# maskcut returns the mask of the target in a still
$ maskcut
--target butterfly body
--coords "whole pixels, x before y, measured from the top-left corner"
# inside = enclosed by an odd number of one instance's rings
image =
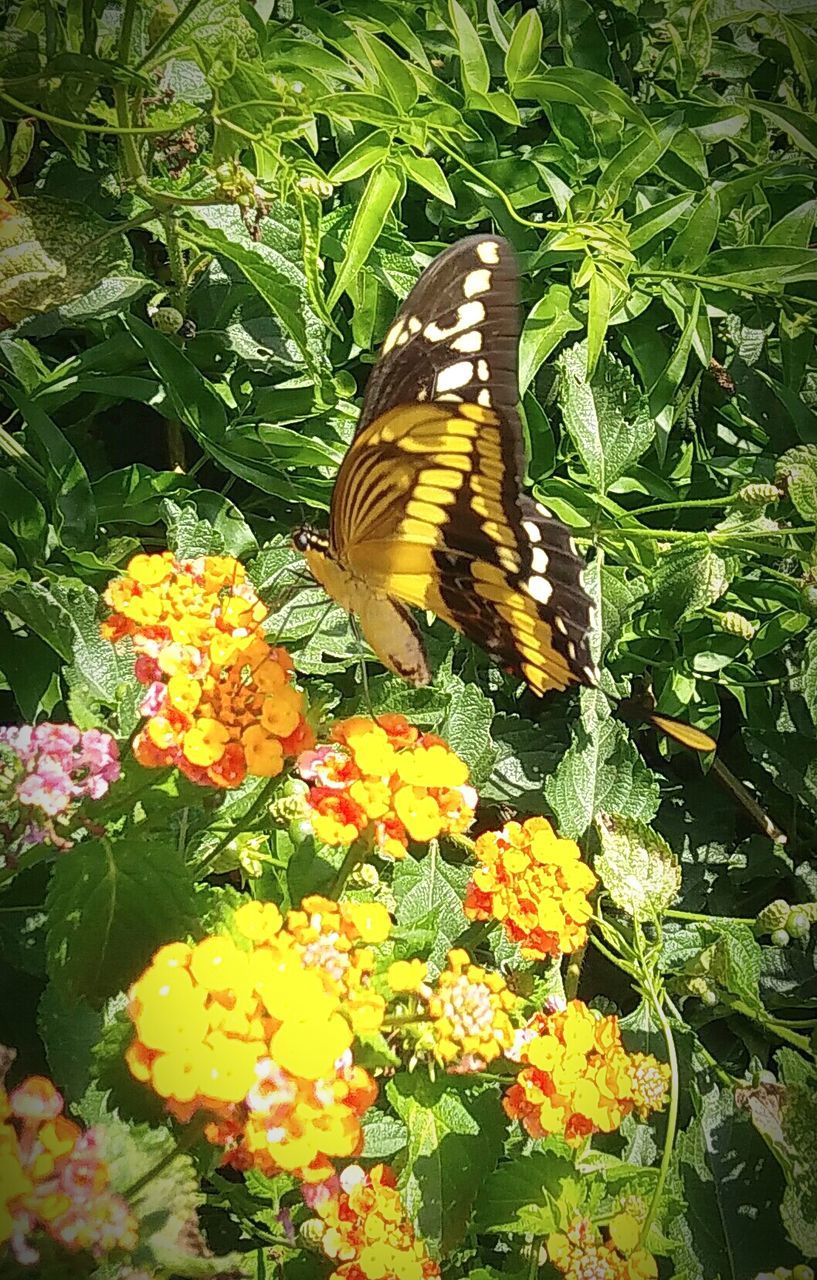
[[[594,684],[599,677],[588,647],[594,608],[582,582],[583,564],[566,526],[521,491],[525,460],[517,403],[518,270],[511,247],[499,237],[473,236],[442,252],[424,273],[395,318],[369,380],[358,430],[341,465],[332,497],[328,535],[300,529],[294,539],[315,578],[338,603],[358,617],[364,634],[383,664],[417,685],[431,678],[419,630],[408,608],[427,609],[466,635],[538,693],[575,683]]]

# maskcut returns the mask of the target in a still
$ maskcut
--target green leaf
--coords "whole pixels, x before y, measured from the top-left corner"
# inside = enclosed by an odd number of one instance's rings
[[[594,856],[594,866],[615,905],[636,919],[648,919],[655,915],[659,916],[677,900],[681,885],[681,867],[665,839],[645,823],[613,814],[602,814],[595,821],[600,850]]]
[[[609,279],[597,268],[591,276],[589,290],[586,351],[586,377],[589,382],[595,373],[603,347],[611,312],[613,289]]]
[[[0,228],[0,315],[14,325],[34,313],[43,313],[82,296],[108,276],[127,273],[131,266],[130,248],[125,236],[111,234],[111,225],[85,205],[44,195],[31,195],[9,203]]]
[[[551,1141],[548,1145],[549,1149],[516,1156],[514,1160],[503,1163],[493,1171],[486,1181],[476,1212],[475,1229],[490,1234],[503,1232],[544,1235],[559,1229],[561,1221],[559,1207],[565,1207],[569,1201],[570,1185],[575,1177],[575,1170],[566,1148],[562,1151],[560,1143]]]
[[[167,942],[183,939],[197,928],[192,881],[172,838],[143,836],[135,832],[119,840],[95,839],[80,844],[56,863],[48,893],[48,959],[51,978],[94,1006],[126,987],[137,978],[157,948]]]
[[[761,115],[784,131],[798,148],[813,158],[817,158],[817,123],[813,117],[791,107],[778,103],[766,102],[753,98],[748,98],[745,105],[748,109]]]
[[[496,753],[489,733],[495,709],[491,700],[474,684],[463,684],[455,678],[450,677],[442,682],[446,693],[450,693],[450,702],[447,712],[438,732],[458,755],[466,761],[471,772],[471,782],[478,787],[490,773]]]
[[[817,251],[784,245],[763,244],[722,249],[710,254],[701,265],[698,274],[710,278],[711,282],[721,288],[757,285],[782,286],[792,283],[817,279]]]
[[[619,151],[607,165],[596,186],[597,199],[603,200],[613,196],[619,205],[628,197],[635,182],[654,167],[672,142],[677,130],[676,123],[666,123],[654,134],[639,133]]]
[[[683,618],[708,607],[723,595],[728,586],[729,578],[726,562],[712,550],[704,539],[696,540],[692,537],[689,543],[683,543],[672,548],[662,556],[654,578],[650,604],[659,610],[670,623],[675,624]]]
[[[817,520],[817,444],[804,444],[786,451],[778,460],[776,466],[776,476],[785,484],[787,492],[799,515],[808,521]]]
[[[551,67],[544,75],[533,77],[514,86],[516,97],[531,97],[546,103],[562,103],[577,106],[590,113],[597,113],[628,121],[649,135],[653,133],[652,127],[644,115],[622,88],[607,77],[584,67],[574,66],[570,67]]]
[[[461,1243],[467,1230],[471,1210],[484,1181],[499,1160],[506,1122],[493,1087],[482,1085],[465,1086],[449,1077],[433,1081],[417,1072],[395,1076],[387,1085],[387,1097],[407,1129],[408,1145],[403,1191],[407,1211],[416,1224],[419,1237],[447,1253]]]
[[[813,722],[817,727],[817,630],[811,630],[806,640],[804,655],[796,686],[801,690]]]
[[[674,1274],[690,1280],[697,1276],[719,1277],[723,1280],[745,1280],[779,1264],[778,1259],[785,1256],[789,1266],[795,1265],[790,1251],[774,1226],[784,1183],[777,1167],[745,1115],[737,1109],[731,1088],[713,1086],[699,1098],[695,1089],[697,1116],[677,1140],[677,1170],[688,1209],[670,1228],[675,1266]]]
[[[260,241],[251,238],[237,210],[232,207],[208,206],[185,211],[186,235],[200,247],[234,263],[268,306],[291,339],[314,378],[319,382],[327,374],[323,327],[309,305],[307,283],[301,262],[300,227],[272,209],[262,221]]]
[[[445,175],[439,163],[431,157],[419,156],[409,151],[403,151],[400,155],[400,160],[408,176],[415,182],[444,203],[454,206],[456,202]]]
[[[738,1087],[735,1097],[736,1104],[748,1112],[755,1128],[764,1140],[781,1167],[785,1178],[785,1190],[780,1208],[782,1220],[789,1238],[804,1257],[813,1258],[817,1255],[817,1104],[813,1077],[809,1083],[767,1083],[752,1087]]]
[[[448,5],[449,16],[455,38],[460,59],[460,71],[462,83],[466,94],[470,91],[480,94],[488,93],[490,81],[490,71],[482,40],[463,6],[456,0],[449,0]]]
[[[571,311],[571,290],[565,285],[553,282],[546,292],[533,306],[524,323],[519,347],[519,379],[520,391],[523,395],[542,365],[567,334],[581,328],[583,323]]]
[[[327,305],[330,309],[334,307],[349,283],[366,263],[400,191],[401,181],[399,174],[389,165],[381,164],[371,173],[355,213],[346,242],[344,259],[338,268],[333,285],[327,300]]]
[[[581,837],[599,813],[613,813],[649,821],[655,815],[658,804],[658,782],[627,738],[624,726],[612,718],[604,695],[598,690],[583,690],[581,694],[582,716],[574,731],[571,744],[555,771],[545,782],[545,796],[554,813],[560,834],[570,838]]]
[[[102,1033],[103,1019],[101,1014],[84,1001],[66,999],[65,990],[55,983],[48,983],[37,1007],[38,1030],[46,1049],[51,1077],[57,1086],[72,1101],[78,1100],[86,1090],[91,1080],[94,1059],[93,1050]]]
[[[651,444],[655,429],[644,395],[638,388],[631,372],[610,354],[604,353],[599,360],[593,377],[588,381],[586,370],[588,360],[586,343],[579,343],[563,352],[558,361],[560,374],[559,397],[565,424],[593,484],[599,493],[606,493],[609,488]]]
[[[771,227],[762,240],[762,245],[775,245],[806,249],[810,245],[817,209],[817,200],[810,199],[790,210]]]
[[[543,34],[541,20],[536,10],[532,9],[522,15],[514,28],[504,60],[505,75],[513,89],[519,81],[534,75],[540,62]]]
[[[47,526],[45,510],[34,494],[8,471],[0,471],[0,531],[5,538],[10,538],[25,559],[35,562],[43,557],[45,550]]]
[[[683,229],[677,234],[667,252],[666,261],[667,267],[685,273],[693,273],[699,268],[709,252],[717,234],[720,218],[720,205],[716,192],[706,191],[703,195]]]
[[[193,558],[200,555],[229,554],[241,559],[257,552],[258,546],[254,535],[237,507],[222,495],[200,489],[187,495],[183,504],[179,505],[171,499],[165,499],[162,508],[168,531],[168,543],[180,558]]]
[[[367,135],[343,154],[327,175],[330,182],[337,184],[355,180],[363,176],[388,156],[390,144],[389,134],[384,130],[375,130]]]
[[[387,44],[360,26],[354,26],[358,40],[368,55],[371,63],[376,70],[381,85],[401,112],[409,112],[418,99],[418,87],[409,61],[396,55]]]
[[[421,925],[433,931],[436,940],[428,960],[437,969],[444,967],[446,953],[469,924],[462,909],[462,900],[469,877],[469,868],[445,862],[436,846],[432,844],[427,853],[420,861],[408,856],[396,865],[392,885],[397,905],[396,916],[398,923],[405,927]]]
[[[83,549],[92,543],[96,530],[96,513],[88,475],[67,438],[38,404],[11,386],[7,386],[6,393],[25,418],[30,449],[45,471],[47,489],[54,507],[54,522],[66,546]]]

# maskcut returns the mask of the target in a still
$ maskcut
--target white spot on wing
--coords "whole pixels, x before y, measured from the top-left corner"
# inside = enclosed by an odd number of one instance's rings
[[[399,346],[405,345],[408,341],[410,336],[408,331],[405,328],[398,336],[395,343]]]
[[[463,397],[453,392],[448,392],[436,396],[437,401],[442,401],[460,404],[463,403]]]
[[[473,376],[473,363],[469,361],[459,361],[444,368],[436,375],[435,392],[439,398],[439,394],[465,387],[471,380]]]
[[[532,557],[531,562],[534,573],[539,574],[545,573],[548,567],[548,558],[547,554],[542,547],[537,546],[532,549]]]
[[[484,407],[491,407],[492,404],[490,391],[486,388],[481,388],[477,396],[477,403]]]
[[[531,597],[541,603],[546,604],[549,600],[553,592],[553,588],[550,582],[546,578],[539,576],[531,576],[526,584],[526,589]]]
[[[477,246],[476,250],[477,256],[481,262],[490,265],[496,265],[499,261],[499,245],[494,241],[484,241]]]
[[[522,520],[522,526],[526,533],[530,542],[535,544],[541,542],[541,532],[537,525],[533,522],[528,520]]]
[[[490,370],[487,361],[483,359],[479,359],[477,363],[477,372],[478,376],[481,381],[488,381],[490,377]]]
[[[382,354],[387,354],[395,345],[403,331],[403,325],[402,321],[398,321],[389,330],[384,340],[382,350]]]
[[[433,321],[427,325],[423,331],[425,337],[431,342],[446,341],[461,332],[482,323],[485,318],[485,307],[480,301],[474,300],[460,305],[457,309],[457,318],[453,325],[447,328],[443,328]]]
[[[420,331],[422,327],[422,322],[417,316],[411,316],[407,322],[409,331],[413,336]]]
[[[536,501],[535,506],[537,511],[543,516],[548,518],[552,518],[552,512],[547,507],[540,503]]]
[[[472,354],[481,350],[482,346],[482,333],[478,330],[473,330],[463,334],[451,342],[451,348],[456,351],[468,354]]]
[[[466,276],[463,287],[463,292],[467,298],[471,298],[478,294],[486,292],[490,289],[491,277],[491,272],[485,268],[481,268],[471,272]]]
[[[562,635],[567,635],[567,628],[562,618],[556,615],[554,622],[556,628]]]

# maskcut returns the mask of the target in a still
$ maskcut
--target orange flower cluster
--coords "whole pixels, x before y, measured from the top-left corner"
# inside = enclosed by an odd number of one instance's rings
[[[205,556],[178,562],[170,552],[132,557],[125,575],[111,582],[103,595],[113,614],[102,624],[102,635],[114,642],[130,636],[137,655],[134,672],[147,689],[139,709],[147,722],[134,741],[134,757],[146,767],[178,766],[193,782],[225,788],[237,787],[247,774],[272,778],[281,772],[285,759],[312,744],[314,738],[303,717],[302,697],[292,684],[292,662],[284,649],[271,647],[259,632],[268,612],[247,580],[243,566],[231,556]]]
[[[523,957],[538,959],[571,953],[583,946],[587,937],[587,923],[593,912],[586,896],[596,887],[597,878],[581,859],[580,847],[573,841],[559,837],[545,818],[535,817],[521,823],[509,822],[502,830],[482,833],[475,842],[475,856],[479,863],[468,886],[464,903],[465,915],[478,920],[496,919],[502,924],[510,940],[521,944]]]
[[[615,1016],[597,1016],[582,1002],[574,999],[561,1012],[537,1014],[519,1034],[510,1056],[524,1065],[502,1102],[508,1116],[519,1120],[534,1139],[558,1134],[577,1144],[593,1132],[611,1132],[618,1128],[624,1117],[635,1110],[642,1117],[665,1106],[671,1070],[650,1055],[628,1054],[622,1045],[618,1020]]]
[[[638,1246],[640,1223],[629,1214],[619,1213],[609,1223],[606,1236],[586,1217],[575,1217],[564,1232],[550,1234],[546,1240],[546,1250],[551,1263],[569,1280],[629,1280],[655,1280],[659,1272],[653,1254]]]
[[[302,777],[312,784],[307,797],[311,825],[317,838],[327,845],[349,845],[366,833],[379,853],[398,859],[404,857],[410,839],[423,843],[444,834],[465,832],[472,821],[478,795],[468,783],[468,767],[441,739],[431,734],[422,734],[401,715],[384,715],[376,718],[356,717],[335,724],[332,737],[334,744],[301,754],[297,764]]]
[[[429,995],[427,1006],[432,1023],[430,1028],[435,1056],[443,1063],[457,1063],[461,1069],[480,1070],[496,1058],[513,1047],[515,1030],[509,1016],[517,1004],[517,1000],[499,973],[490,972],[472,963],[466,951],[454,948],[448,954],[448,967],[440,973],[435,989]]]
[[[0,1084],[0,1246],[8,1243],[18,1263],[33,1266],[40,1258],[31,1237],[41,1231],[70,1251],[87,1250],[97,1258],[118,1249],[133,1250],[138,1240],[137,1222],[124,1199],[111,1190],[108,1168],[100,1153],[94,1130],[84,1131],[63,1115],[63,1099],[48,1079],[31,1076],[9,1094]]]
[[[440,1275],[439,1265],[428,1256],[422,1244],[416,1238],[396,1188],[393,1170],[379,1163],[367,1171],[356,1165],[350,1165],[323,1187],[304,1190],[306,1201],[320,1215],[309,1224],[315,1228],[306,1234],[315,1240],[329,1258],[337,1263],[329,1280],[431,1280]]]
[[[385,941],[391,927],[387,911],[377,903],[335,903],[313,895],[284,920],[273,903],[248,902],[235,913],[234,922],[242,947],[229,936],[210,936],[192,947],[179,942],[162,947],[129,993],[129,1010],[137,1034],[126,1055],[131,1072],[165,1099],[169,1111],[184,1122],[200,1109],[214,1116],[205,1132],[210,1142],[226,1147],[224,1163],[272,1174],[282,1169],[310,1182],[325,1180],[333,1170],[331,1159],[354,1157],[363,1145],[360,1118],[377,1097],[377,1087],[365,1071],[353,1062],[352,1045],[355,1034],[379,1028],[385,1008],[382,998],[368,988],[375,958],[371,947]]]

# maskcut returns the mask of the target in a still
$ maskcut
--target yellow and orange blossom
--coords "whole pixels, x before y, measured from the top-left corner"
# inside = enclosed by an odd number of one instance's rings
[[[441,972],[428,1001],[434,1054],[441,1062],[466,1064],[476,1071],[512,1048],[515,1032],[510,1016],[517,1004],[517,1000],[499,973],[488,971],[472,963],[466,951],[455,948],[448,953],[448,967]]]
[[[534,1139],[559,1134],[577,1145],[594,1132],[613,1132],[632,1111],[644,1116],[666,1105],[670,1068],[650,1055],[629,1054],[622,1045],[617,1017],[595,1015],[582,1001],[574,1000],[558,1013],[537,1013],[518,1035],[511,1056],[523,1066],[502,1102],[509,1117],[519,1120]]]
[[[624,1214],[619,1214],[610,1221],[606,1237],[588,1218],[579,1216],[573,1219],[564,1232],[553,1233],[546,1238],[545,1246],[548,1257],[552,1264],[568,1280],[655,1280],[658,1274],[656,1259],[646,1249],[637,1247],[640,1234],[640,1223]]]
[[[334,1160],[354,1157],[362,1147],[361,1117],[377,1097],[377,1087],[365,1071],[354,1063],[352,1048],[355,1035],[380,1028],[386,1003],[370,985],[375,959],[373,948],[385,940],[391,927],[387,911],[377,903],[340,904],[312,895],[283,919],[273,903],[247,902],[233,917],[241,945],[228,935],[212,935],[192,946],[179,942],[161,948],[129,993],[129,1010],[137,1036],[125,1055],[132,1073],[164,1098],[169,1111],[182,1121],[203,1110],[213,1118],[205,1133],[212,1143],[225,1146],[224,1162],[242,1169],[253,1167],[269,1174],[283,1169],[310,1183],[330,1176]]]
[[[246,577],[244,567],[231,556],[203,556],[177,561],[170,552],[132,557],[124,575],[110,582],[103,597],[113,612],[102,624],[102,634],[115,643],[129,636],[136,654],[135,675],[147,688],[139,708],[146,722],[134,740],[134,757],[146,767],[177,766],[195,782],[225,788],[237,787],[248,774],[270,778],[281,773],[286,758],[311,745],[314,738],[303,717],[302,697],[292,683],[292,662],[284,649],[270,646],[260,631],[268,612]]]
[[[466,893],[463,910],[469,918],[483,920],[496,919],[502,924],[510,940],[520,944],[523,956],[537,959],[571,953],[583,946],[587,938],[587,924],[593,912],[587,896],[597,885],[597,877],[581,859],[579,847],[574,841],[559,837],[544,817],[534,817],[522,822],[509,822],[501,830],[482,833],[475,842],[474,855],[479,864],[474,871]]]

